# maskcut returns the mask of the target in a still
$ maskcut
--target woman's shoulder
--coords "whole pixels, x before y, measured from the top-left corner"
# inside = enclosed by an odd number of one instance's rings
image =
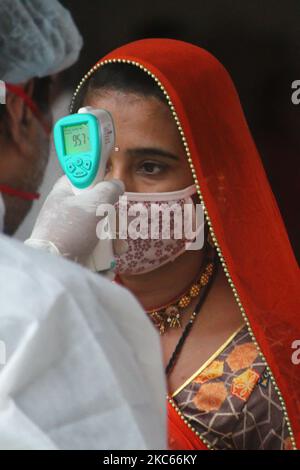
[[[243,326],[236,334],[191,377],[172,397],[178,407],[190,424],[194,428],[216,449],[282,449],[289,447],[289,434],[282,407],[260,354],[249,333],[247,326]]]

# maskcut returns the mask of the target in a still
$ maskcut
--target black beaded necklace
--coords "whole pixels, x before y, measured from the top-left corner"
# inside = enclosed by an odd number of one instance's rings
[[[191,317],[189,321],[185,327],[182,334],[168,363],[165,370],[167,377],[173,369],[175,365],[179,355],[188,336],[191,330],[195,320],[199,313],[212,285],[218,271],[219,259],[217,254],[215,248],[212,248],[212,254],[207,255],[207,252],[202,263],[202,269],[206,265],[208,261],[211,261],[213,265],[213,271],[211,276],[208,282],[201,290],[197,304]]]

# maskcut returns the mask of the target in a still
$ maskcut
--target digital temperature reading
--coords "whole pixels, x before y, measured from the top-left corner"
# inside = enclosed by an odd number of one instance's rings
[[[66,155],[72,155],[81,153],[90,152],[91,149],[90,144],[90,140],[88,124],[86,123],[77,124],[63,127],[63,131],[65,147],[65,151]]]

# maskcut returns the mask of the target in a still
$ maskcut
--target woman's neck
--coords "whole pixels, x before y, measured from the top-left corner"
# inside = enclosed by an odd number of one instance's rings
[[[166,304],[190,286],[199,273],[203,258],[203,250],[195,251],[189,250],[173,261],[166,264],[160,268],[145,274],[137,275],[120,275],[121,283],[134,294],[145,309],[148,310]]]

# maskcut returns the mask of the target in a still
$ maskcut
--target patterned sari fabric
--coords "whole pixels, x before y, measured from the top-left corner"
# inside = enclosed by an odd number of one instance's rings
[[[246,122],[236,90],[228,73],[219,61],[205,50],[182,41],[163,39],[147,39],[131,43],[114,50],[98,62],[83,79],[76,91],[72,104],[89,78],[101,67],[113,62],[124,63],[137,67],[155,81],[165,94],[167,104],[178,128],[211,235],[225,273],[247,327],[236,339],[241,344],[228,345],[227,359],[221,354],[207,374],[222,374],[216,378],[201,376],[175,397],[184,415],[172,400],[168,401],[169,432],[172,449],[243,448],[283,448],[289,446],[293,449],[300,448],[300,365],[292,361],[293,343],[300,338],[300,308],[299,270],[277,205],[269,184],[256,147]],[[244,349],[246,363],[240,358],[238,346]],[[206,398],[209,390],[214,392],[214,401]],[[192,430],[190,419],[199,430]],[[229,416],[221,416],[229,412]]]
[[[245,325],[215,358],[211,358],[210,362],[179,390],[173,394],[173,399],[188,421],[214,449],[270,449],[275,450],[290,449],[291,445],[287,424],[282,407],[264,363],[260,359],[256,348]]]

